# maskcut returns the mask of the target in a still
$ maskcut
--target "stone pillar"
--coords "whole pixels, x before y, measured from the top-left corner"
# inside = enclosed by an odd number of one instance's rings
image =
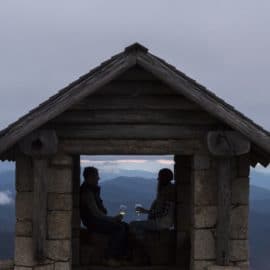
[[[192,164],[191,163],[192,159],[191,156],[178,156],[180,155],[174,157],[175,161],[174,176],[176,183],[176,225],[175,223],[176,229],[177,242],[176,245],[176,264],[182,267],[188,267],[190,260],[190,236],[191,214],[191,168]]]
[[[217,216],[217,190],[216,169],[216,165],[212,158],[207,154],[202,155],[197,153],[193,157],[192,167],[191,186],[191,259],[190,270],[205,270],[206,267],[214,264],[216,256],[215,251],[215,231]]]
[[[72,221],[72,264],[77,267],[80,263],[80,214],[79,203],[80,181],[80,157],[79,155],[77,156],[73,156],[73,200]]]
[[[21,154],[16,161],[16,219],[15,252],[15,268],[27,267],[32,268],[35,264],[33,250],[32,227],[32,211],[33,207],[32,203],[33,197],[33,166],[31,158],[25,155]]]
[[[216,270],[249,270],[248,231],[249,175],[250,162],[248,153],[234,158],[232,166],[234,178],[232,179],[231,210],[230,245],[230,266],[216,266],[216,256],[215,252],[216,240],[217,206],[217,162],[213,156],[207,156],[195,155],[193,160],[192,177],[192,225],[191,242],[192,246],[191,251],[191,266],[190,270],[203,270],[207,269]]]
[[[230,247],[231,251],[230,261],[232,265],[237,266],[242,270],[249,270],[249,254],[248,231],[248,224],[249,202],[249,179],[250,163],[249,154],[247,154],[236,157],[236,177],[232,181],[232,193],[231,216],[230,243]]]
[[[55,270],[62,268],[71,269],[71,226],[72,204],[72,168],[73,166],[71,157],[62,154],[58,154],[48,161],[48,171],[47,188],[48,192],[47,199],[47,234],[45,252],[46,259],[36,262],[34,255],[34,251],[32,225],[32,215],[34,206],[33,203],[33,167],[32,160],[29,156],[21,155],[16,161],[16,187],[17,191],[16,204],[16,229],[15,252],[15,268],[19,269],[36,268],[43,268]]]

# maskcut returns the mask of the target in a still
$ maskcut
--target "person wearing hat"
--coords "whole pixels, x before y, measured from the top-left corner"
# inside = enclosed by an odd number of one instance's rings
[[[108,247],[106,257],[107,255],[107,261],[112,264],[116,264],[116,262],[125,258],[127,254],[128,225],[122,221],[123,217],[122,215],[118,215],[113,217],[107,215],[107,211],[100,196],[100,187],[98,183],[100,179],[98,169],[94,167],[86,167],[83,173],[84,181],[80,188],[80,214],[81,220],[84,226],[87,227],[88,231],[92,233],[94,232],[108,235],[109,237]]]

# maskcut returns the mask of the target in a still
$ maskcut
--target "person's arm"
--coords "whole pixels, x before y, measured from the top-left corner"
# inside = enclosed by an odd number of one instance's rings
[[[96,217],[102,217],[106,215],[97,207],[95,199],[93,194],[91,193],[93,192],[83,192],[81,195],[83,200],[87,206],[88,209],[91,214]]]
[[[146,209],[142,207],[138,207],[137,206],[136,211],[138,211],[143,214],[149,214],[150,212],[150,210],[148,209]]]
[[[86,203],[90,213],[94,216],[104,220],[115,221],[120,221],[120,218],[118,216],[114,217],[112,217],[108,216],[97,207],[96,202],[94,196],[92,192],[84,192],[82,195],[84,200]]]

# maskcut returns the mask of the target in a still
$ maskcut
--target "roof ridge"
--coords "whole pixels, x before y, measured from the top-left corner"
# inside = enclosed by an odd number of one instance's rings
[[[124,52],[129,53],[136,52],[140,51],[138,52],[146,53],[148,52],[148,48],[147,48],[139,43],[137,42],[134,43],[130,45],[125,48]]]

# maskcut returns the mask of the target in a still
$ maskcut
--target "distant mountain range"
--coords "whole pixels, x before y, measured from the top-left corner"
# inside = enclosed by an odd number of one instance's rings
[[[105,205],[108,209],[110,215],[116,215],[119,211],[119,207],[122,203],[127,206],[127,214],[124,220],[129,221],[139,218],[135,215],[134,207],[135,203],[141,203],[144,207],[149,207],[156,193],[156,175],[150,172],[122,170],[115,173],[105,174],[101,175],[103,181],[101,181],[102,191],[102,195]],[[270,269],[270,264],[268,256],[270,248],[270,189],[264,188],[270,186],[270,175],[265,174],[253,171],[251,176],[252,178],[250,192],[250,228],[249,232],[250,238],[250,250],[252,270]],[[14,199],[15,199],[14,170],[5,170],[0,173],[0,258],[9,258],[13,257],[13,253],[14,247],[13,243],[15,218]],[[7,194],[14,201],[7,204],[1,204],[1,194]],[[257,182],[260,187],[256,186]]]

